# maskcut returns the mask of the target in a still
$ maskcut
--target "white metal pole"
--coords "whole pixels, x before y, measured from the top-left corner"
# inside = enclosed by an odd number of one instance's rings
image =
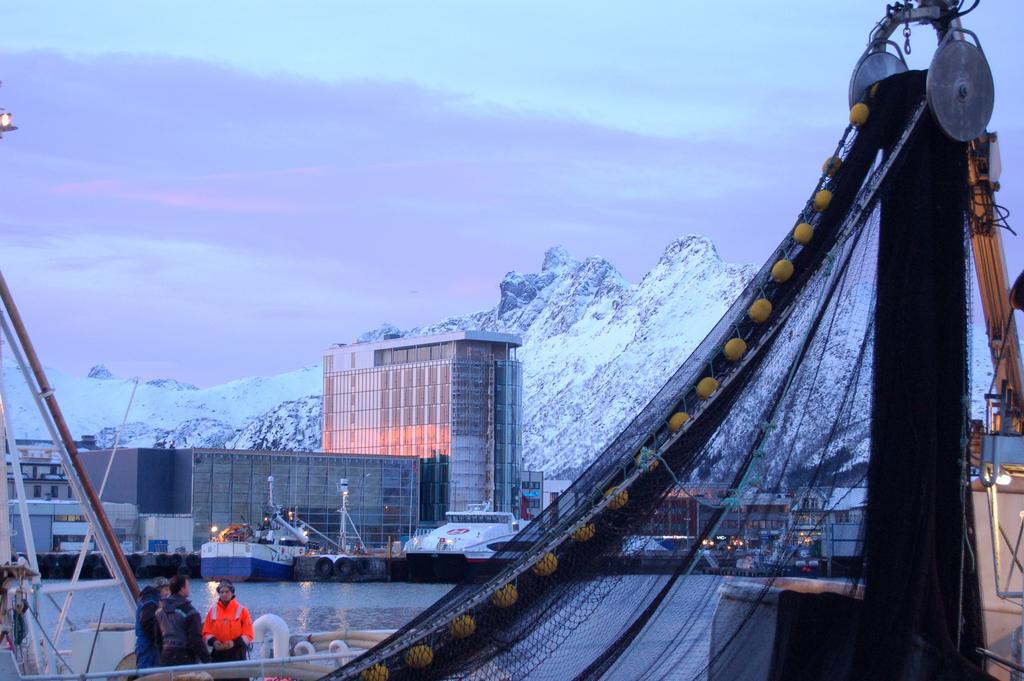
[[[0,418],[10,459],[13,479],[19,512],[19,518],[28,564],[35,573],[31,580],[34,590],[33,596],[35,600],[32,606],[38,610],[38,602],[37,591],[40,579],[34,536],[32,531],[21,465],[20,455],[13,432],[3,376],[2,351],[3,334],[0,334]],[[29,630],[34,660],[37,668],[42,669],[46,658],[41,654],[42,643],[36,631],[36,627],[30,623]],[[9,503],[4,503],[3,516],[9,521]],[[6,480],[3,480],[4,493],[6,497]],[[55,666],[49,668],[55,671]]]
[[[6,474],[0,488],[0,565],[7,565],[11,563],[12,557],[11,529],[9,513],[10,508],[9,503]],[[3,436],[0,440],[3,444],[7,442],[5,419],[0,419],[0,432]],[[5,456],[4,469],[6,473],[6,458]],[[0,372],[0,380],[2,380],[2,372]],[[1,404],[0,409],[4,409]]]
[[[97,495],[101,500],[119,445],[121,436],[137,390],[139,379],[137,376],[133,381],[133,386],[122,422],[118,428],[105,472],[98,491]],[[78,556],[71,580],[71,584],[77,584],[93,535],[91,525],[87,530]],[[58,640],[65,624],[75,591],[69,589],[65,595],[64,604],[61,608],[52,638],[53,642]],[[114,574],[116,570],[110,569],[109,573]]]

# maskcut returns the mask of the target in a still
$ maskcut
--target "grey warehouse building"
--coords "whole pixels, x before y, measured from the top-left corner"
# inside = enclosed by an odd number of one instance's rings
[[[274,500],[335,541],[341,530],[339,479],[349,480],[348,510],[367,547],[384,547],[388,540],[401,541],[415,530],[419,500],[419,460],[414,457],[211,449],[191,449],[120,449],[102,500],[138,504],[140,513],[191,516],[193,550],[211,538],[211,528],[242,522],[256,526],[262,521],[268,493],[268,476],[274,476]],[[109,461],[109,450],[81,453],[91,480],[98,485]]]

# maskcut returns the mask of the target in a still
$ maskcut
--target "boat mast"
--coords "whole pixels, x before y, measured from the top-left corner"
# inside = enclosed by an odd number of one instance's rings
[[[0,325],[11,346],[15,358],[25,377],[45,423],[59,452],[71,485],[82,504],[83,511],[92,529],[98,545],[132,610],[140,593],[137,583],[118,542],[110,522],[81,462],[76,445],[30,339],[5,278],[0,270],[0,297],[8,317],[0,316]]]

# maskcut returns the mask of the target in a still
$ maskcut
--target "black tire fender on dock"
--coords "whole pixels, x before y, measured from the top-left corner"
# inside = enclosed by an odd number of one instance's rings
[[[353,569],[352,563],[353,559],[342,557],[335,560],[334,565],[335,574],[340,577],[347,578],[351,576]]]
[[[369,570],[369,559],[365,558],[358,558],[354,560],[354,568],[355,572],[359,575],[365,575]]]
[[[328,578],[334,575],[334,563],[329,557],[320,557],[315,564],[315,571],[318,577]]]

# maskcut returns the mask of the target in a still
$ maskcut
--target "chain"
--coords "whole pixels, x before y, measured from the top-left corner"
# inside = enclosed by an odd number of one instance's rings
[[[903,30],[904,44],[904,51],[906,55],[911,55],[911,47],[910,40],[911,32],[909,20],[904,26]]]

